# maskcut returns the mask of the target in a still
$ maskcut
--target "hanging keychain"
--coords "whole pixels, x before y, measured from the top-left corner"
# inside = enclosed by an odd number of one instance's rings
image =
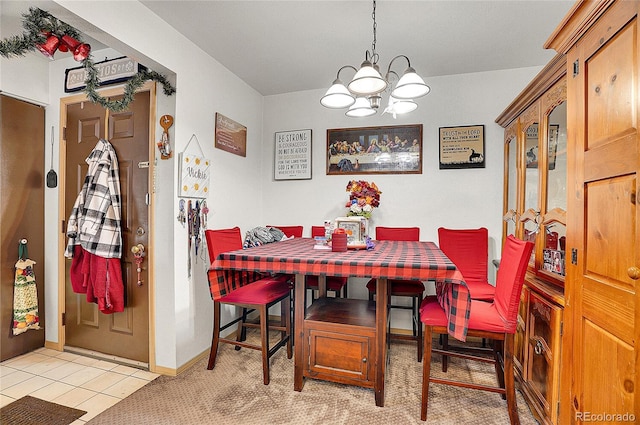
[[[194,222],[193,225],[193,234],[195,249],[195,258],[197,264],[198,252],[201,241],[200,232],[201,227],[200,206],[200,202],[196,201],[195,205],[195,209],[193,211]]]
[[[187,216],[188,238],[188,277],[191,278],[191,251],[192,243],[193,225],[194,225],[193,221],[193,217],[191,205],[191,199],[187,203]]]
[[[161,154],[161,160],[169,159],[172,155],[172,151],[171,146],[169,142],[169,136],[168,129],[172,126],[173,122],[173,117],[170,115],[163,115],[160,119],[160,124],[164,131],[161,137],[161,141],[157,142],[158,148]]]
[[[207,216],[209,212],[206,201],[204,199],[201,203],[201,226],[203,230],[207,230]]]
[[[137,285],[142,287],[143,282],[141,279],[141,274],[142,270],[141,266],[145,256],[145,250],[144,245],[139,244],[132,247],[131,250],[135,258],[137,277]]]
[[[184,228],[186,221],[185,202],[182,198],[179,202],[179,213],[177,217],[177,219]]]

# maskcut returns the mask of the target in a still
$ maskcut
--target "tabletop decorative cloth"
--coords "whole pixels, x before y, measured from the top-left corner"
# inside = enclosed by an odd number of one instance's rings
[[[438,298],[449,318],[449,334],[458,339],[464,341],[466,336],[470,305],[469,293],[461,273],[442,251],[432,242],[394,241],[377,241],[374,250],[349,250],[345,252],[321,251],[313,249],[314,240],[307,238],[296,238],[291,240],[220,254],[211,265],[209,272],[209,282],[211,293],[214,298],[225,295],[229,287],[247,283],[247,272],[257,272],[327,276],[398,279],[407,280],[435,280]]]

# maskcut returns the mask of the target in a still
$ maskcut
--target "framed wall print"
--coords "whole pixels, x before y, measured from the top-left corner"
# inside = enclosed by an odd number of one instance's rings
[[[485,168],[484,139],[484,125],[469,125],[471,126],[443,127],[439,127],[439,169],[445,169],[476,168]]]
[[[312,138],[312,129],[303,129],[305,130],[284,131],[275,133],[274,166],[274,180],[288,180],[311,179],[311,169],[312,163],[311,158],[312,148],[311,144]]]
[[[422,124],[409,125],[372,127],[357,128],[327,129],[327,164],[326,171],[327,175],[358,174],[422,174]]]
[[[246,157],[246,146],[247,128],[233,120],[219,113],[216,113],[215,122],[215,147],[222,150],[241,156]]]

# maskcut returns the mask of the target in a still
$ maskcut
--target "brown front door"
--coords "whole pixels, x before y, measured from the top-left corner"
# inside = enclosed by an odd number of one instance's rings
[[[87,302],[85,294],[76,294],[72,291],[68,272],[71,261],[66,262],[67,268],[65,288],[66,317],[65,336],[65,346],[75,347],[145,363],[149,362],[149,301],[146,257],[142,264],[139,284],[136,264],[130,248],[138,244],[148,245],[148,207],[147,202],[148,182],[150,93],[146,91],[137,94],[127,111],[114,113],[88,101],[66,105],[66,153],[65,218],[68,218],[87,171],[86,159],[100,138],[105,138],[113,145],[118,157],[121,189],[123,253],[122,258],[122,267],[125,290],[125,312],[113,314],[105,314],[99,311],[96,304]]]

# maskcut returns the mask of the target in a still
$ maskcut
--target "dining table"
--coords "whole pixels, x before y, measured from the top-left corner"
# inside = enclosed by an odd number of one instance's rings
[[[309,332],[313,322],[309,316],[313,304],[307,306],[305,286],[305,276],[318,276],[320,297],[312,302],[327,308],[323,301],[333,302],[334,298],[326,298],[326,276],[377,279],[376,299],[387,300],[389,281],[394,279],[428,281],[435,281],[436,295],[448,318],[448,332],[452,337],[464,341],[466,337],[471,300],[464,278],[453,262],[432,241],[373,241],[371,249],[349,249],[343,252],[315,249],[315,240],[308,238],[295,238],[287,240],[220,254],[212,263],[209,270],[209,280],[216,279],[229,287],[244,284],[248,281],[247,273],[295,275],[294,332],[294,390],[302,391],[305,377],[332,380],[332,375],[310,370]],[[375,323],[371,325],[373,362],[366,363],[373,375],[361,381],[342,377],[336,381],[374,388],[376,406],[384,406],[384,384],[387,353],[387,325],[388,313],[386,302],[377,302],[353,300],[353,311],[357,311],[359,303],[373,303],[370,307],[364,306],[363,310],[375,311]],[[356,329],[345,325],[344,329]]]

